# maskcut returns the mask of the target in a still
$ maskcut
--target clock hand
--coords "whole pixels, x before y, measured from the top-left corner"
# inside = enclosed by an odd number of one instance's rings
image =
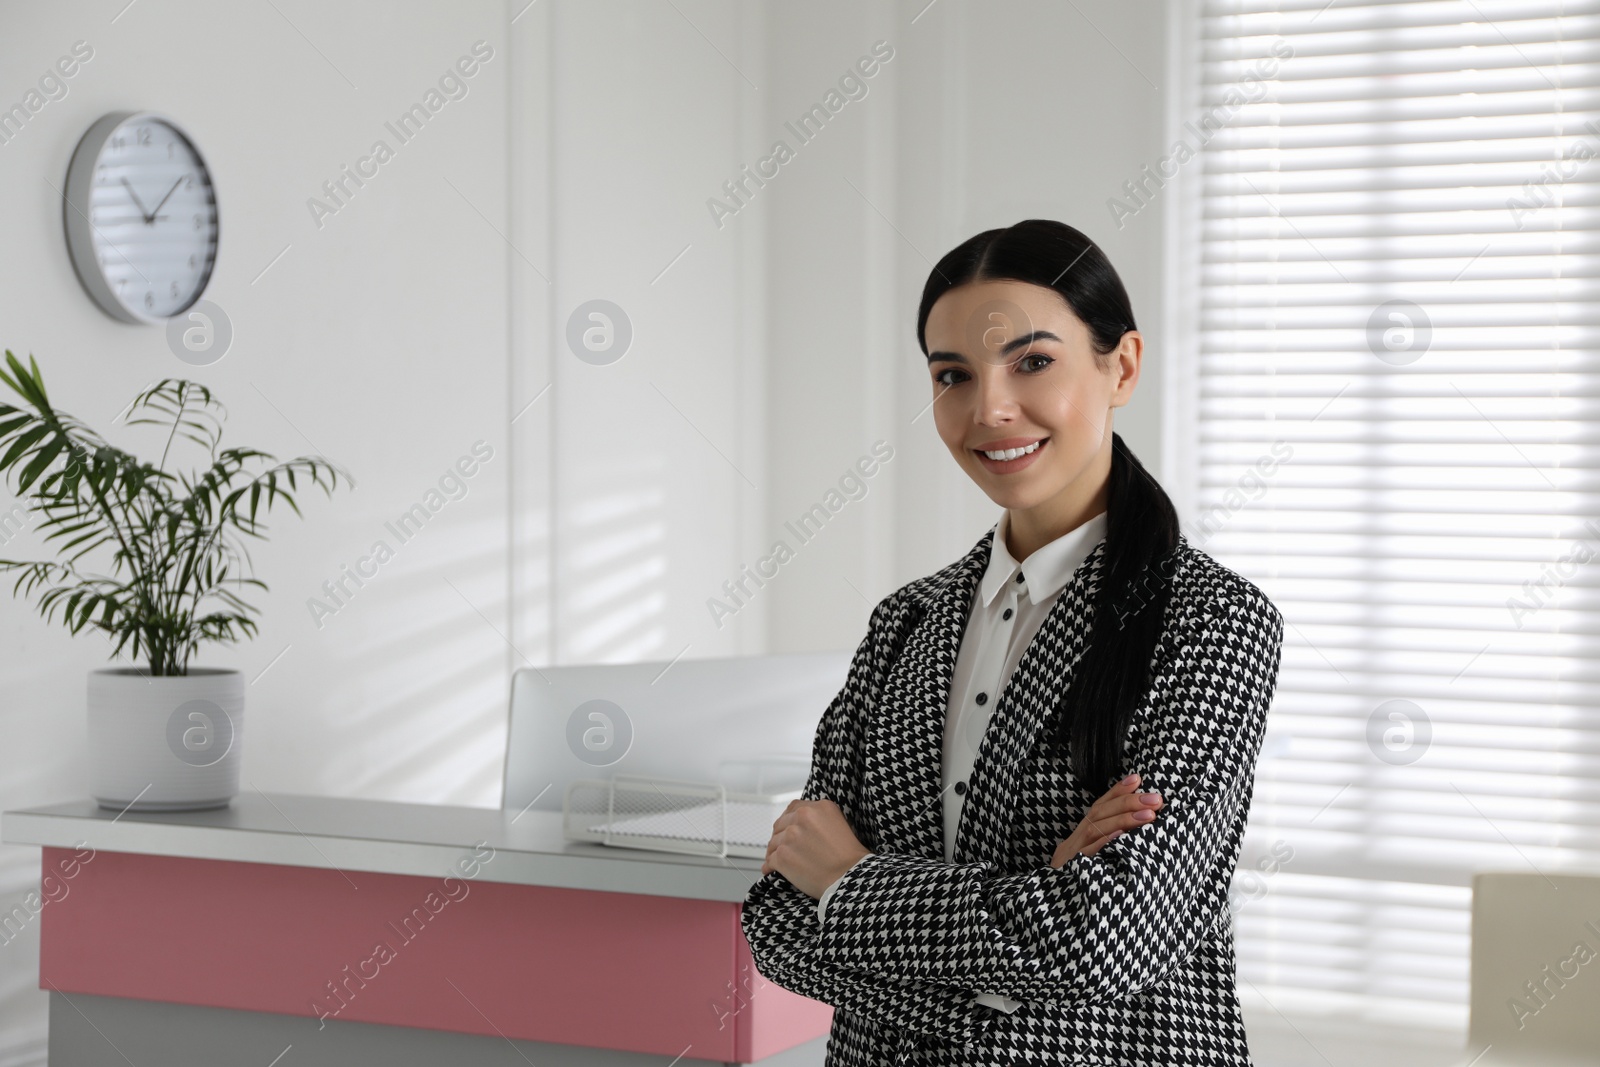
[[[183,182],[184,178],[180,177],[168,191],[165,195],[152,211],[150,215],[145,221],[149,222],[153,221],[160,209],[176,189]]]
[[[144,208],[132,186],[124,176],[120,182],[127,188],[129,193],[139,210],[144,221],[147,223],[151,222],[152,216],[145,212]]]

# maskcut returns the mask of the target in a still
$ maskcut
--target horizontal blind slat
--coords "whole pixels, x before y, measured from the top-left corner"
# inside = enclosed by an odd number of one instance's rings
[[[1182,143],[1199,158],[1156,160],[1118,193],[1126,210],[1137,210],[1184,182],[1196,215],[1194,385],[1187,401],[1198,425],[1194,514],[1184,522],[1190,541],[1260,585],[1285,615],[1285,647],[1232,901],[1242,994],[1258,988],[1277,1006],[1334,1004],[1355,1015],[1465,1027],[1470,878],[1476,869],[1600,869],[1600,603],[1600,0],[1398,0],[1330,5],[1324,0],[1201,0],[1197,71]],[[1382,739],[1401,726],[1416,759],[1398,760]],[[1408,301],[1402,321],[1383,315],[1386,301]]]

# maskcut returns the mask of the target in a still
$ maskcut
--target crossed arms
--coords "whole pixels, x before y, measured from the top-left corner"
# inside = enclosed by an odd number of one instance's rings
[[[742,924],[759,971],[783,987],[892,1026],[966,1041],[988,1027],[998,1013],[973,1001],[974,991],[1050,1003],[1101,1002],[1137,993],[1156,985],[1210,936],[1217,895],[1226,894],[1281,655],[1283,619],[1271,602],[1259,596],[1225,602],[1184,628],[1168,667],[1152,680],[1150,719],[1131,733],[1124,763],[1166,799],[1158,819],[1064,864],[1004,875],[988,862],[954,864],[881,850],[865,857],[840,880],[829,901],[826,926],[818,922],[815,901],[774,870],[755,883],[743,907]],[[889,669],[882,660],[891,599],[877,606],[843,688],[824,714],[816,735],[805,799],[833,798],[849,818],[859,805],[860,712]]]

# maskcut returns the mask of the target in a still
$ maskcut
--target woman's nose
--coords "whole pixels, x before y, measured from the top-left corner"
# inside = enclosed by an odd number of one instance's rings
[[[980,421],[991,421],[1008,418],[1015,414],[1016,400],[1011,384],[1006,380],[1003,372],[982,368],[977,373],[977,414]]]

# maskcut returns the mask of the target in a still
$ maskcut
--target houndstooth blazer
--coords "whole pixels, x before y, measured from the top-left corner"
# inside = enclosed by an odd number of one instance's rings
[[[1089,1064],[1125,1067],[1251,1067],[1238,1001],[1228,894],[1251,801],[1255,766],[1280,663],[1283,616],[1257,586],[1181,538],[1171,572],[1172,592],[1153,659],[1152,686],[1133,714],[1118,777],[1134,771],[1166,800],[1153,821],[1055,869],[1049,860],[1105,789],[1081,786],[1062,759],[1040,747],[1087,639],[1107,542],[1102,539],[1073,573],[1002,692],[970,777],[952,864],[943,860],[940,743],[956,656],[996,529],[992,527],[964,558],[893,593],[876,605],[842,687],[817,726],[805,797],[834,799],[870,855],[840,880],[820,925],[815,901],[774,870],[754,883],[742,907],[742,927],[762,977],[836,1007],[825,1060],[830,1067],[930,1064],[956,1065]],[[975,991],[1025,1000],[1011,1015],[974,1002]]]

